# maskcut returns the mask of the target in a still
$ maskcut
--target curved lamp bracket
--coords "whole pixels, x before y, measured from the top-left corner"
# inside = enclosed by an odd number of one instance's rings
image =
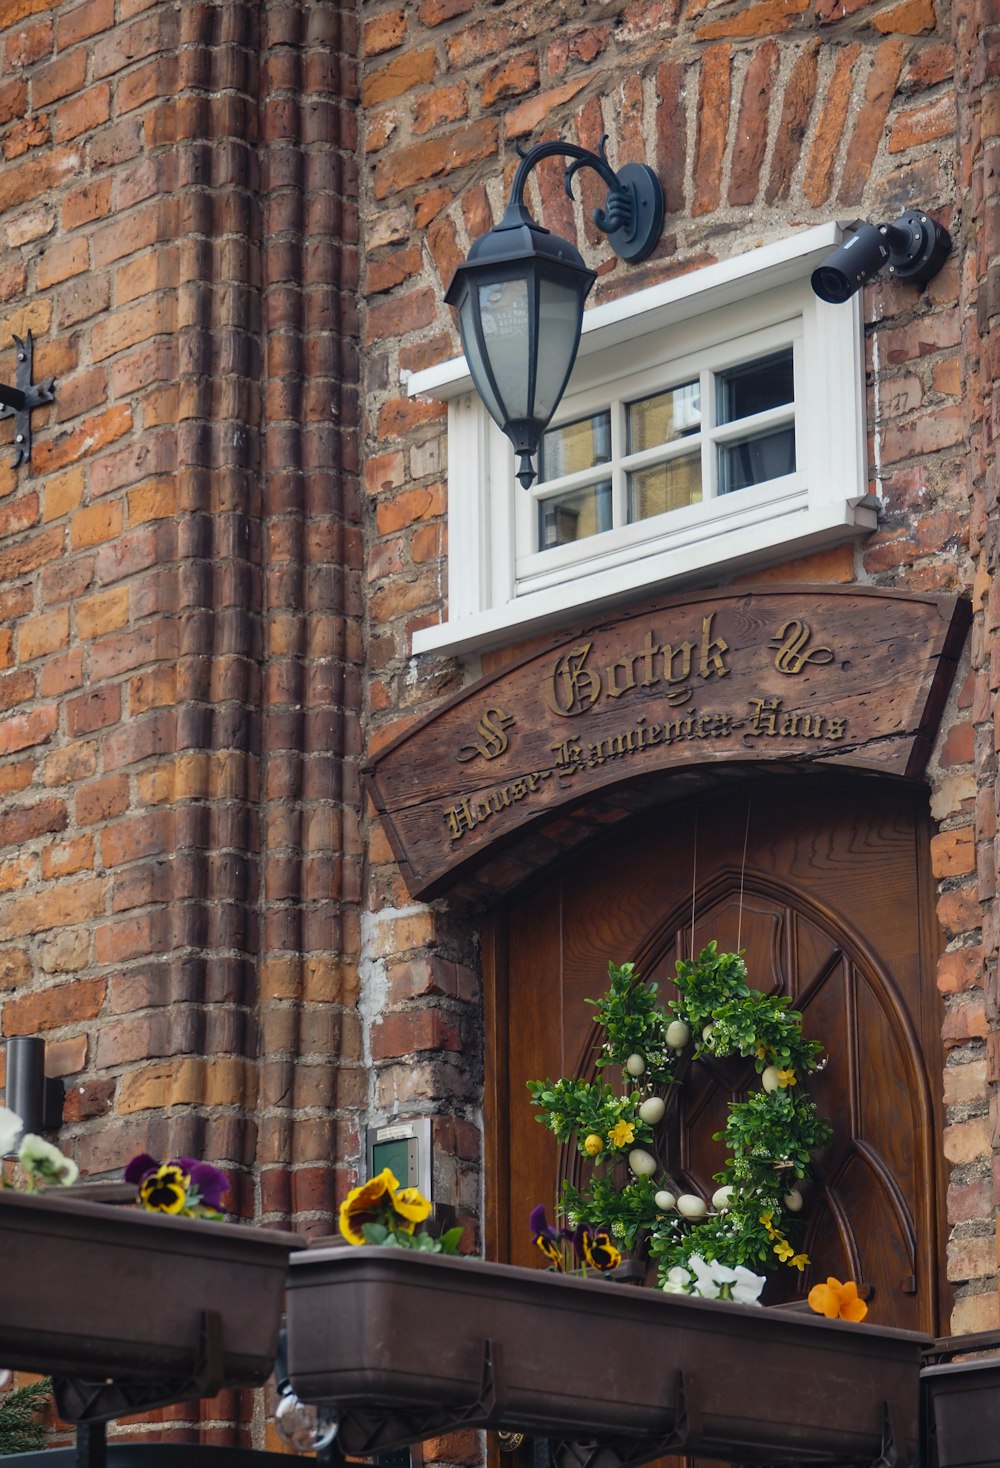
[[[572,160],[566,165],[564,182],[567,194],[573,198],[572,184],[575,173],[587,166],[597,172],[609,190],[604,207],[593,212],[593,221],[606,236],[617,257],[634,264],[648,257],[658,242],[662,231],[665,205],[662,187],[655,172],[646,164],[626,164],[618,171],[613,170],[606,158],[607,135],[601,138],[597,154],[572,143],[552,140],[525,151],[517,147],[521,161],[515,174],[507,211],[524,211],[523,191],[531,171],[544,157],[559,156]]]

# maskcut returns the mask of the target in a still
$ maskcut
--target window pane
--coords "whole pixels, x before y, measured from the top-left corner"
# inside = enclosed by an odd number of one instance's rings
[[[795,472],[796,467],[794,427],[790,426],[720,447],[719,454],[719,492],[723,494]]]
[[[718,402],[718,422],[723,423],[732,422],[768,409],[794,402],[793,353],[790,347],[769,357],[753,361],[719,375],[717,380]]]
[[[701,479],[701,456],[698,452],[680,455],[662,464],[628,474],[629,523],[637,521],[700,502],[702,498]]]
[[[611,482],[607,480],[583,489],[549,497],[539,503],[539,549],[543,550],[571,543],[612,528]]]
[[[593,416],[562,425],[544,433],[540,444],[538,477],[540,482],[552,480],[568,474],[586,470],[597,464],[609,462],[611,457],[610,424],[610,412],[606,410]]]
[[[631,453],[665,444],[699,431],[701,424],[700,401],[700,383],[696,380],[628,405],[628,443],[627,452]]]

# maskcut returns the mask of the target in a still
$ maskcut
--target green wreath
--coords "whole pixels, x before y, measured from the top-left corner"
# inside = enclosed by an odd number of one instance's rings
[[[661,1005],[656,983],[642,981],[633,964],[609,965],[610,990],[599,1000],[591,1000],[602,1039],[597,1068],[619,1067],[626,1091],[603,1080],[564,1079],[527,1082],[538,1116],[561,1144],[575,1139],[577,1151],[593,1163],[593,1173],[583,1188],[565,1180],[558,1210],[570,1227],[605,1227],[629,1251],[644,1243],[657,1263],[659,1283],[666,1284],[670,1269],[689,1268],[693,1256],[731,1268],[781,1264],[802,1271],[810,1260],[789,1240],[804,1199],[796,1183],[809,1179],[811,1153],[830,1139],[831,1128],[804,1091],[803,1078],[820,1067],[821,1044],[802,1037],[801,1017],[789,1000],[750,988],[743,953],[719,953],[713,941],[694,960],[677,963],[678,999]],[[743,1101],[731,1103],[726,1128],[714,1138],[726,1142],[727,1156],[711,1201],[689,1194],[677,1195],[655,1152],[655,1130],[667,1111],[662,1092],[678,1082],[676,1068],[693,1043],[692,1058],[738,1056],[753,1060],[763,1086]]]

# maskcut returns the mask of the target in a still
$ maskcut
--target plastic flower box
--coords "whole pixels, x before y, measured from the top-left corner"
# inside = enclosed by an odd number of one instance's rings
[[[202,1395],[195,1379],[207,1380],[206,1367],[213,1387],[259,1385],[269,1376],[274,1364],[287,1263],[291,1252],[305,1245],[296,1235],[117,1207],[62,1195],[1,1191],[0,1196],[0,1366],[70,1377],[170,1380],[182,1395]]]
[[[290,1260],[287,1312],[290,1381],[300,1399],[333,1406],[340,1417],[339,1441],[346,1453],[363,1454],[408,1444],[462,1425],[518,1430],[571,1445],[570,1461],[580,1464],[638,1464],[670,1452],[745,1462],[855,1464],[909,1460],[918,1440],[920,1355],[930,1339],[915,1333],[666,1294],[661,1291],[471,1260],[364,1247],[310,1250]]]
[[[994,1354],[992,1358],[955,1361],[947,1360],[926,1366],[922,1373],[927,1429],[926,1468],[994,1468],[1000,1458],[1000,1359]],[[938,1343],[932,1355],[950,1355],[1000,1348],[1000,1332],[985,1332]]]

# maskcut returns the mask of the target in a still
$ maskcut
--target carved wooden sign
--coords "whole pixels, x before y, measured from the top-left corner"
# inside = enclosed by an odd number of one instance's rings
[[[968,604],[954,599],[859,587],[820,589],[783,588],[693,595],[622,615],[550,645],[462,692],[385,748],[366,769],[366,780],[413,896],[430,897],[502,838],[595,791],[666,769],[710,762],[804,761],[916,778],[922,775],[968,624]]]

